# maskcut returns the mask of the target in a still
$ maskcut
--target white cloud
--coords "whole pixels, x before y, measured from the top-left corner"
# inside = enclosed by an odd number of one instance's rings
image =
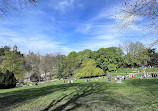
[[[92,24],[90,23],[86,23],[88,24],[80,24],[76,27],[75,31],[85,34],[88,34],[92,27]]]
[[[88,48],[92,50],[97,50],[100,48],[105,47],[116,46],[121,42],[124,40],[123,34],[117,31],[111,21],[106,21],[108,18],[108,20],[112,20],[115,18],[109,17],[111,9],[109,10],[95,10],[99,12],[93,17],[90,16],[88,20],[81,16],[76,16],[82,18],[77,18],[76,20],[75,16],[72,21],[68,22],[66,20],[62,21],[63,15],[61,17],[60,13],[63,14],[69,13],[71,10],[74,14],[73,9],[77,10],[84,9],[85,5],[80,2],[77,0],[50,0],[47,2],[41,2],[46,4],[44,5],[40,4],[41,6],[37,8],[29,9],[32,11],[25,11],[25,14],[22,14],[22,16],[9,18],[10,22],[8,22],[0,24],[0,35],[1,43],[0,41],[1,46],[7,45],[12,46],[16,44],[23,53],[28,53],[28,49],[35,52],[40,51],[40,53],[45,54],[48,52],[55,53],[60,52],[64,52],[62,53],[67,54],[72,51],[77,51],[77,52]],[[73,41],[77,42],[78,43],[71,43],[72,39],[73,34],[77,34],[81,33],[78,35],[77,35],[79,40]],[[131,27],[138,30],[136,24]],[[76,27],[75,32],[73,29],[76,24]],[[71,25],[72,32],[68,32],[70,31],[70,27]],[[81,34],[81,38],[79,38],[80,34]],[[88,14],[90,14],[89,11]],[[116,23],[115,20],[114,23]],[[70,16],[69,14],[68,17]],[[68,25],[71,24],[70,26]]]
[[[66,13],[68,10],[73,9],[74,5],[74,0],[64,0],[60,1],[56,6],[55,9],[62,12],[62,13]]]
[[[102,19],[106,19],[107,17],[107,12],[104,10],[103,10],[98,13],[99,14],[94,17],[90,19],[92,20],[89,21],[94,21]]]
[[[85,34],[90,37],[89,38],[81,43],[78,44],[79,47],[81,47],[81,50],[88,49],[94,50],[98,50],[100,48],[105,48],[113,46],[118,47],[118,46],[121,42],[122,39],[123,41],[123,37],[121,38],[120,39],[121,35],[121,34],[114,29],[113,25],[99,24],[101,23],[95,24],[97,23],[93,24],[90,20],[89,22],[88,20],[86,24],[81,24],[77,27],[76,31],[80,32],[81,33]]]
[[[98,40],[110,40],[114,39],[118,37],[118,35],[108,35],[104,34],[106,35],[96,36],[98,37],[94,37],[91,39]]]
[[[86,49],[97,50],[101,48],[105,48],[115,46],[113,47],[118,47],[118,46],[121,41],[119,39],[115,39],[103,40],[97,39],[99,40],[92,40],[86,41],[80,45],[84,48],[82,49]]]
[[[6,45],[10,47],[14,47],[12,46],[16,45],[18,46],[18,50],[22,52],[23,53],[27,54],[29,50],[33,51],[34,52],[40,52],[41,54],[45,54],[49,52],[54,53],[58,52],[62,52],[64,54],[68,54],[71,50],[72,52],[72,49],[65,46],[64,47],[62,42],[59,42],[52,38],[44,35],[40,35],[40,34],[33,37],[28,35],[25,32],[24,34],[19,32],[20,33],[13,33],[13,31],[8,29],[9,30],[6,30],[2,32],[0,32],[0,37],[1,43],[0,41],[0,46],[6,46]],[[0,28],[1,31],[4,28]]]

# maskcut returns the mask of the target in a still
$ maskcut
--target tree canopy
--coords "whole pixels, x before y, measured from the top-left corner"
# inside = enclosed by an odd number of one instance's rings
[[[103,69],[105,73],[107,71],[111,71],[115,70],[120,67],[123,63],[123,53],[121,49],[116,47],[111,47],[109,48],[102,48],[97,51],[93,53],[93,57],[96,61],[97,67],[99,67]]]
[[[2,60],[3,60],[0,66],[1,71],[4,73],[8,70],[8,71],[13,72],[19,70],[21,67],[21,65],[23,61],[22,57],[18,56],[16,52],[12,51],[6,51],[5,50],[4,55],[1,56]]]
[[[125,64],[129,65],[134,67],[135,65],[138,66],[142,64],[146,65],[147,63],[148,57],[148,53],[144,45],[141,43],[137,41],[137,42],[134,43],[134,42],[129,43],[126,47],[127,49],[127,53],[126,51],[127,55],[126,53],[124,60],[125,58]]]
[[[80,73],[76,73],[74,76],[78,78],[83,77],[90,77],[95,76],[104,75],[104,73],[102,69],[96,67],[96,64],[94,59],[90,59],[86,58],[88,59],[84,59],[81,70],[80,69]]]
[[[158,66],[158,54],[155,49],[149,49],[145,47],[146,46],[139,42],[129,42],[131,43],[125,45],[122,49],[118,47],[100,48],[100,49],[96,51],[92,51],[88,49],[78,52],[73,51],[68,54],[67,56],[58,54],[57,55],[49,54],[43,56],[38,53],[36,54],[32,52],[23,56],[20,52],[16,51],[10,51],[10,47],[6,47],[0,48],[0,57],[1,61],[0,66],[1,72],[5,73],[8,69],[11,73],[12,72],[19,71],[23,70],[27,71],[31,71],[34,73],[38,74],[38,76],[45,74],[45,77],[50,77],[51,80],[52,76],[56,78],[60,78],[77,77],[77,78],[84,77],[91,77],[105,75],[109,72],[114,71],[115,71],[119,68],[124,67],[132,67],[149,66],[147,65],[154,66]]]

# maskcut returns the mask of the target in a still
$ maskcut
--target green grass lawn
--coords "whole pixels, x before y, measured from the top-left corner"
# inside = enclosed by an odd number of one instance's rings
[[[46,83],[40,84],[37,86],[29,86],[17,88],[0,90],[0,111],[71,111],[69,110],[78,111],[153,111],[157,111],[158,109],[158,79],[154,78],[146,78],[142,80],[140,80],[136,78],[135,79],[131,78],[133,79],[122,80],[123,83],[116,83],[116,81],[111,81],[109,82],[104,79],[99,79],[98,81],[92,80],[88,83],[84,83],[85,79],[81,79],[70,84],[66,83],[64,84],[61,82],[56,82],[59,84],[55,85],[53,84],[55,83]]]

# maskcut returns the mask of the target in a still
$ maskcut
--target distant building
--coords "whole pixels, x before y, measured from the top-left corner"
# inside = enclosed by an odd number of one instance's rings
[[[13,47],[13,51],[17,52],[17,46],[15,44]]]

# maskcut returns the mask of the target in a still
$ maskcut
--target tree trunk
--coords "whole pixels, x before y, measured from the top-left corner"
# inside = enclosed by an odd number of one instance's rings
[[[45,70],[45,81],[47,81],[47,75]]]
[[[50,80],[51,82],[52,72],[52,71],[50,71]]]

